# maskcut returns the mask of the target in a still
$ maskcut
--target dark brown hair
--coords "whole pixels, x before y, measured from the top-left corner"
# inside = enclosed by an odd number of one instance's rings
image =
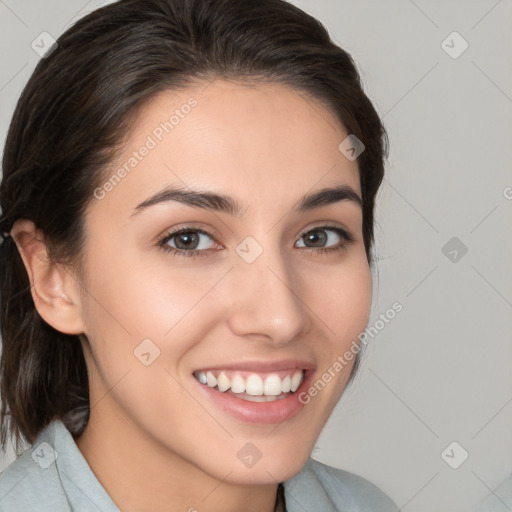
[[[386,132],[372,104],[363,91],[358,72],[350,55],[332,42],[322,23],[284,0],[122,0],[97,10],[80,20],[57,40],[57,47],[38,63],[18,102],[9,129],[3,154],[3,180],[0,187],[0,232],[8,233],[17,219],[30,219],[44,232],[52,261],[78,265],[83,244],[83,214],[98,187],[141,106],[160,92],[218,78],[250,82],[260,81],[281,83],[322,102],[334,113],[346,130],[362,141],[366,148],[358,159],[363,205],[363,236],[369,266],[373,264],[372,253],[375,197],[383,178],[387,144]],[[32,444],[40,431],[55,418],[61,419],[74,436],[82,433],[89,419],[89,394],[86,365],[78,336],[58,332],[42,319],[35,308],[25,267],[12,237],[7,237],[0,247],[0,323],[3,342],[0,375],[1,408],[0,413],[1,443],[6,446],[8,431],[16,440],[16,452],[23,438]]]

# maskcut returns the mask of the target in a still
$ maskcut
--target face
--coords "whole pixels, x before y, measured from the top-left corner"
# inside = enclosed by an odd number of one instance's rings
[[[87,208],[84,259],[86,276],[81,317],[86,328],[82,342],[89,371],[92,425],[111,429],[135,445],[149,447],[163,459],[179,460],[214,477],[234,483],[267,483],[289,479],[304,466],[324,425],[345,388],[354,360],[334,372],[333,367],[367,325],[371,302],[371,277],[362,236],[361,193],[357,163],[346,158],[337,147],[349,135],[324,106],[289,88],[275,84],[242,85],[220,80],[182,90],[162,93],[144,108],[133,128],[128,141]],[[332,376],[308,400],[306,392],[328,372]]]

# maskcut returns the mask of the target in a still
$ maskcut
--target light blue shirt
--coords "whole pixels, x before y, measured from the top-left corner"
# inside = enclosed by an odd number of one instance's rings
[[[512,509],[512,474],[510,474],[498,487],[497,489],[487,496],[485,500],[479,505],[475,512],[510,512]]]
[[[71,434],[60,420],[55,420],[40,433],[32,447],[25,452],[0,474],[0,512],[121,512],[99,482],[78,448]],[[354,474],[325,465],[309,458],[301,473],[284,483],[287,512],[397,512],[398,508],[382,491],[368,481]]]

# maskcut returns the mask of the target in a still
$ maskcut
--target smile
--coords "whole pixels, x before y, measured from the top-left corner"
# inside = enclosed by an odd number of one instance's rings
[[[279,400],[289,397],[296,392],[304,380],[305,370],[296,369],[296,368],[265,373],[259,373],[243,371],[229,370],[204,370],[194,372],[194,377],[202,384],[217,391],[231,395],[244,400],[256,402],[265,402]]]
[[[234,363],[226,363],[215,366],[199,368],[192,372],[192,379],[196,384],[198,390],[212,406],[219,409],[235,419],[247,424],[276,424],[291,420],[299,415],[304,408],[304,404],[297,396],[311,385],[315,375],[315,364],[308,361],[300,361],[292,359],[278,361],[241,361]]]

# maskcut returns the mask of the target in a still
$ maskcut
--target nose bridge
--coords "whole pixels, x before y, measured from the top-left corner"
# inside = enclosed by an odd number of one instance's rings
[[[300,294],[302,283],[294,277],[289,261],[287,262],[277,243],[271,246],[269,241],[266,247],[262,247],[256,240],[249,237],[238,246],[233,278],[234,288],[232,306],[229,317],[230,326],[234,333],[241,336],[248,335],[259,335],[269,337],[275,344],[284,344],[296,337],[306,326],[308,319],[307,312]]]

